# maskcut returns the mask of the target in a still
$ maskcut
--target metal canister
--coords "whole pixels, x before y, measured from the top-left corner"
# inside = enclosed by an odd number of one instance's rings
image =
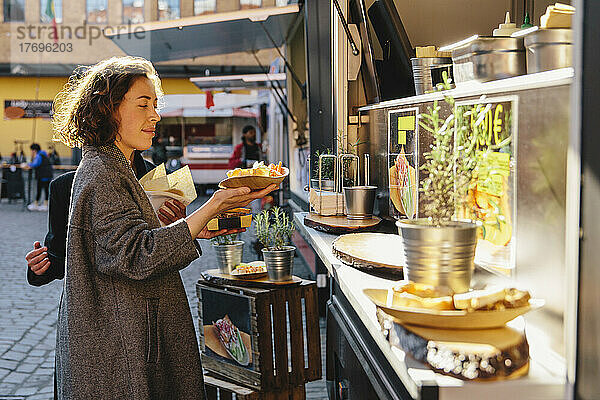
[[[235,241],[231,244],[213,245],[215,250],[217,262],[220,272],[227,274],[231,274],[234,268],[241,263],[242,259],[244,241]]]
[[[288,281],[292,279],[293,267],[293,260],[295,251],[295,247],[291,246],[284,246],[282,250],[274,250],[262,249],[264,259],[267,269],[268,276],[270,280],[275,282]]]
[[[526,74],[526,59],[523,38],[503,37],[476,36],[452,46],[453,72],[456,84],[473,80],[483,82],[512,77]]]
[[[535,73],[550,70],[569,67],[572,65],[573,34],[572,29],[539,29],[525,36],[524,41],[526,49],[527,73]]]
[[[425,93],[434,91],[437,84],[442,82],[441,73],[445,70],[448,74],[449,78],[452,78],[452,59],[449,57],[424,57],[420,58],[411,58],[412,67],[416,94],[420,95]]]
[[[402,236],[406,263],[405,278],[413,282],[429,284],[438,287],[448,288],[452,293],[462,293],[469,290],[474,267],[474,258],[477,241],[477,224],[469,222],[455,221],[450,221],[441,226],[434,226],[426,219],[413,219],[411,220],[401,220],[396,223]]]

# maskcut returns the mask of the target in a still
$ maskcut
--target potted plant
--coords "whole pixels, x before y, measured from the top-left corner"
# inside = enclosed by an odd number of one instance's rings
[[[314,153],[313,168],[313,174],[311,180],[311,188],[318,189],[320,188],[325,191],[334,191],[335,189],[334,183],[335,165],[335,159],[331,158],[324,158],[320,161],[321,155],[333,155],[331,149],[327,149],[322,152],[318,150]],[[319,166],[321,171],[321,186],[319,186]]]
[[[241,263],[242,259],[244,241],[237,240],[237,234],[232,234],[230,235],[226,235],[218,236],[210,240],[212,241],[216,254],[217,262],[220,272],[230,275],[234,268]]]
[[[269,210],[265,210],[255,217],[255,222],[257,237],[264,247],[262,250],[270,281],[286,281],[292,279],[293,261],[295,247],[289,245],[294,226],[288,215],[280,208],[276,206]]]
[[[433,136],[432,150],[424,154],[426,161],[421,170],[425,171],[425,177],[420,190],[423,194],[425,218],[400,220],[396,222],[403,239],[406,261],[405,278],[412,281],[426,283],[445,288],[454,293],[469,291],[474,265],[474,257],[477,240],[478,223],[454,219],[455,211],[464,206],[476,164],[475,147],[482,120],[487,109],[481,105],[473,106],[467,113],[460,106],[445,120],[439,117],[440,108],[436,99],[432,107],[428,107],[428,112],[419,115],[419,125]],[[455,103],[451,96],[444,96],[444,100],[453,111]],[[446,89],[450,87],[449,79],[445,76],[441,89]],[[471,128],[471,119],[477,122]]]

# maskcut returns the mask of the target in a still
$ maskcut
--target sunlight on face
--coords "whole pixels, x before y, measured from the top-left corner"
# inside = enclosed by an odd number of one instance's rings
[[[120,122],[116,143],[128,159],[130,159],[134,149],[142,151],[151,147],[157,123],[161,118],[156,110],[157,102],[157,98],[154,87],[150,79],[143,77],[136,79],[129,90],[125,95],[117,110],[117,118]]]

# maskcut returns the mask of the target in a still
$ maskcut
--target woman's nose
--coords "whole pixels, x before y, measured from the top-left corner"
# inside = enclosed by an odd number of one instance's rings
[[[151,121],[156,122],[160,121],[161,119],[161,117],[156,110],[156,108],[152,107],[152,114],[150,118]]]

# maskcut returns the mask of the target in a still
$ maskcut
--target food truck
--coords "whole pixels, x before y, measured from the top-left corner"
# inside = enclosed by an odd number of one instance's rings
[[[326,1],[309,0],[290,6],[287,24],[282,10],[263,19],[273,31],[286,32],[275,42],[286,50],[287,96],[287,134],[270,140],[286,144],[282,156],[289,169],[290,202],[299,234],[315,253],[314,269],[327,326],[325,373],[329,399],[419,399],[510,398],[523,399],[598,398],[600,390],[597,380],[600,351],[597,341],[597,248],[595,240],[598,166],[593,155],[597,80],[595,69],[597,37],[593,22],[600,14],[600,4],[579,0],[567,5],[546,1],[531,2],[497,1]],[[463,200],[453,216],[475,221],[477,227],[468,274],[466,289],[460,290],[440,272],[437,262],[415,262],[415,253],[428,247],[401,228],[420,217],[428,222],[431,200],[423,183],[432,182],[431,153],[445,129],[451,136],[444,154],[458,155],[459,132],[478,132],[467,167],[456,172],[464,160],[455,158],[447,172],[454,191],[459,180],[467,176]],[[365,189],[359,219],[347,218],[354,206],[346,186]],[[331,154],[333,185],[325,190],[321,154]],[[333,205],[333,213],[324,214],[323,201]],[[414,274],[421,266],[425,275]],[[308,183],[318,177],[317,186]],[[455,244],[447,252],[458,251]]]

